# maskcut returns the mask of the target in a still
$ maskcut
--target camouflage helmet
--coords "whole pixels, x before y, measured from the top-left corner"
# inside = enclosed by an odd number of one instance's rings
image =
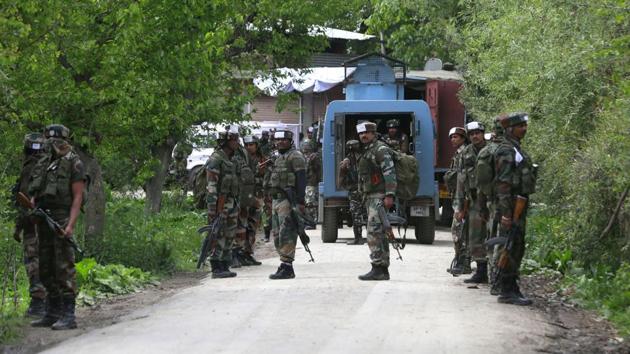
[[[70,135],[70,130],[66,127],[64,125],[56,124],[53,124],[49,125],[45,128],[44,133],[45,138],[57,138],[68,139]]]
[[[274,133],[274,139],[287,139],[292,140],[293,138],[293,132],[289,130],[279,130]]]
[[[40,133],[33,132],[25,135],[24,140],[24,148],[27,149],[34,151],[38,151],[43,149],[45,140],[44,135]]]
[[[355,149],[359,147],[359,143],[360,144],[358,140],[354,140],[354,139],[352,140],[348,140],[346,143],[346,147],[349,148]]]
[[[466,125],[466,132],[469,133],[473,131],[478,131],[485,132],[485,128],[484,125],[479,122],[475,121],[474,121],[467,124]]]
[[[501,120],[501,125],[505,128],[512,127],[523,123],[527,123],[529,119],[528,114],[526,113],[520,112],[517,112],[513,113],[509,113],[505,119]]]
[[[246,144],[258,143],[259,141],[258,137],[254,135],[247,135],[243,137],[243,141],[245,145]]]
[[[399,128],[400,124],[399,120],[395,119],[391,119],[386,122],[386,127],[389,128]]]

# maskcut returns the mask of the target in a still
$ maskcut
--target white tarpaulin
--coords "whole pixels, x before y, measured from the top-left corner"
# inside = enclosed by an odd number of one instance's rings
[[[303,70],[284,68],[276,69],[280,76],[275,78],[263,77],[260,76],[254,79],[254,83],[257,87],[268,95],[275,96],[280,92],[291,92],[296,91],[305,93],[316,92],[325,92],[343,81],[345,77],[343,67],[315,67]],[[346,75],[350,76],[354,72],[355,68],[347,68]]]

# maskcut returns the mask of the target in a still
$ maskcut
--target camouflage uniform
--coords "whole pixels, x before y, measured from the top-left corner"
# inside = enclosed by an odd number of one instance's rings
[[[74,198],[72,188],[74,182],[85,182],[87,179],[83,163],[67,142],[69,135],[68,129],[59,125],[53,125],[46,128],[46,135],[51,148],[50,153],[46,153],[37,163],[33,170],[28,190],[30,195],[34,197],[36,206],[46,211],[58,223],[65,228],[70,221]],[[61,329],[76,328],[74,312],[77,292],[76,283],[75,256],[73,248],[66,238],[56,234],[42,218],[38,218],[36,225],[37,235],[39,242],[39,256],[40,278],[46,289],[48,305],[46,315],[43,319],[33,322],[32,326],[53,326],[53,329]]]
[[[467,230],[466,247],[467,253],[477,264],[477,273],[470,279],[464,281],[478,283],[487,282],[487,268],[486,251],[483,243],[484,243],[487,237],[487,229],[486,225],[487,215],[487,208],[484,201],[477,195],[476,171],[475,173],[478,152],[485,146],[485,139],[476,145],[471,143],[464,148],[461,155],[461,170],[458,174],[456,196],[455,194],[456,205],[461,206],[466,202],[468,206],[467,214],[463,216],[467,219],[468,226]],[[467,125],[467,130],[469,133],[476,130],[482,133],[485,131],[482,125],[476,122],[472,122]]]
[[[311,152],[307,154],[305,152],[306,162],[306,182],[305,199],[306,213],[312,220],[317,221],[318,219],[318,206],[319,192],[318,194],[319,183],[322,177],[322,164],[320,152],[312,152],[312,149]]]
[[[209,257],[212,265],[213,273],[222,274],[229,271],[229,265],[232,260],[232,245],[235,235],[237,226],[239,210],[238,204],[239,190],[239,167],[235,152],[231,156],[226,153],[225,149],[218,147],[209,158],[205,165],[208,177],[207,194],[207,201],[209,218],[219,213],[225,213],[226,219],[214,245]],[[218,206],[218,201],[221,196],[225,197],[223,210],[217,210]]]
[[[450,268],[449,271],[455,274],[469,272],[469,269],[463,269],[465,268],[469,268],[469,262],[466,250],[466,235],[464,235],[463,222],[453,217],[451,228],[452,239],[454,244],[455,255],[454,259],[456,269]],[[467,145],[463,144],[456,151],[454,156],[452,157],[450,166],[444,178],[453,203],[453,210],[458,213],[464,205],[458,205],[455,196],[457,188],[457,179],[462,167],[462,154]]]
[[[40,279],[39,270],[39,245],[34,224],[24,208],[18,206],[18,215],[16,219],[16,233],[15,237],[19,240],[21,232],[22,236],[24,263],[29,281],[29,291],[31,300],[27,314],[33,316],[43,316],[45,311],[44,305],[46,296],[46,290]],[[30,133],[25,138],[25,153],[19,179],[17,185],[17,191],[29,196],[28,185],[37,161],[42,157],[44,139],[42,134],[36,133]]]
[[[362,227],[365,223],[367,218],[367,214],[363,200],[362,194],[359,190],[359,181],[358,166],[361,156],[359,152],[350,150],[350,146],[354,146],[357,150],[359,146],[359,142],[355,140],[351,140],[346,143],[348,147],[347,157],[342,162],[339,171],[339,178],[341,186],[348,190],[349,208],[353,221],[354,240],[347,243],[353,245],[362,243]]]
[[[239,197],[238,203],[240,207],[238,221],[238,225],[233,244],[232,251],[233,260],[232,267],[238,267],[242,264],[247,265],[251,265],[246,254],[251,254],[252,250],[252,243],[248,238],[253,236],[249,230],[252,226],[249,220],[250,216],[255,218],[255,215],[250,215],[251,209],[256,207],[255,188],[255,180],[256,162],[252,160],[249,154],[244,147],[240,146],[235,153],[234,158],[238,165]]]
[[[535,168],[530,157],[523,149],[519,141],[506,131],[506,135],[495,152],[496,169],[495,174],[497,183],[496,194],[496,206],[500,217],[508,220],[512,220],[516,197],[521,196],[528,198],[535,192],[536,176]],[[509,254],[509,261],[506,269],[502,271],[500,280],[502,288],[498,301],[523,305],[531,304],[531,300],[524,298],[520,291],[517,282],[521,263],[525,250],[526,214],[528,209],[525,209],[517,223],[509,228],[500,223],[499,228],[499,235],[506,237],[511,237],[513,242],[512,248]],[[526,124],[528,119],[526,114],[521,113],[510,116],[503,122],[511,127],[520,124]]]
[[[291,146],[286,150],[279,150],[279,155],[276,159],[270,177],[271,195],[273,199],[272,206],[272,231],[275,247],[280,257],[281,264],[276,274],[269,275],[271,279],[285,279],[294,277],[292,263],[295,257],[295,251],[298,234],[296,222],[291,217],[291,209],[297,206],[291,204],[287,192],[291,192],[297,198],[293,202],[300,205],[304,205],[304,192],[306,181],[306,162],[302,153]],[[285,140],[293,138],[291,132],[276,132],[275,138]]]
[[[175,172],[175,177],[178,183],[186,190],[188,179],[187,160],[188,156],[192,153],[192,146],[185,142],[181,142],[176,145],[174,149],[173,154],[174,161],[173,161]]]
[[[403,132],[400,131],[399,124],[398,120],[389,120],[386,125],[388,129],[391,128],[395,128],[398,130],[394,136],[390,136],[388,132],[384,138],[387,144],[395,150],[406,154],[409,153],[409,136]]]
[[[265,157],[264,164],[261,168],[260,172],[263,176],[263,185],[264,201],[263,212],[265,216],[265,220],[263,225],[265,236],[265,242],[269,241],[272,227],[272,207],[271,184],[271,176],[273,169],[274,163],[279,155],[277,151],[272,151],[271,154]]]
[[[367,214],[367,239],[370,252],[371,264],[386,268],[390,265],[389,248],[389,241],[383,229],[383,226],[378,213],[378,207],[383,205],[383,197],[388,196],[395,197],[396,187],[397,189],[396,173],[390,148],[383,142],[375,139],[364,148],[364,152],[359,162],[359,167],[360,189],[366,204]]]

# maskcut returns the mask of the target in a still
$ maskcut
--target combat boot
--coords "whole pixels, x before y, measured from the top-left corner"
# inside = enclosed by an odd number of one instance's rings
[[[46,311],[45,315],[41,319],[33,321],[29,324],[33,327],[50,327],[60,319],[62,315],[62,298],[59,296],[53,296],[55,297],[48,296],[46,302]]]
[[[516,278],[513,277],[506,280],[502,285],[501,293],[497,299],[498,302],[501,303],[511,304],[521,306],[527,306],[532,305],[533,301],[529,299],[522,295],[518,286],[516,282]]]
[[[348,241],[347,244],[348,245],[362,245],[363,243],[362,235],[361,231],[361,227],[356,225],[353,226],[354,234],[354,238],[352,241]]]
[[[240,268],[242,265],[238,256],[238,251],[237,249],[233,249],[232,252],[231,268]]]
[[[26,316],[28,317],[35,318],[41,318],[45,316],[46,312],[46,304],[44,299],[32,297],[28,308],[26,312]]]
[[[464,268],[463,261],[463,257],[456,255],[452,261],[451,263],[451,267],[447,269],[447,272],[451,273],[454,277],[458,276],[462,274],[463,274]]]
[[[76,302],[74,296],[63,297],[63,312],[62,317],[53,324],[52,327],[53,330],[64,330],[73,329],[77,328],[75,313]]]
[[[278,268],[275,274],[273,274],[269,275],[269,278],[274,280],[281,279],[291,279],[295,278],[295,275],[293,267],[291,263],[282,262]]]
[[[224,272],[228,274],[227,278],[228,277],[236,277],[238,273],[230,271],[230,261],[221,261],[220,264],[221,267]]]
[[[211,269],[211,278],[215,279],[234,277],[229,274],[233,272],[231,272],[223,270],[222,261],[212,260],[210,261]]]
[[[471,261],[470,258],[464,255],[462,255],[462,259],[463,269],[462,274],[471,274],[472,272],[472,270],[470,265]]]
[[[464,280],[464,283],[468,283],[477,284],[486,283],[488,282],[487,269],[487,262],[483,262],[479,261],[477,263],[477,268],[475,273],[471,278],[467,279]]]
[[[249,266],[253,265],[242,249],[239,249],[238,252],[234,253],[233,253],[238,260],[239,264],[243,266]]]
[[[372,264],[372,269],[367,273],[363,275],[358,276],[359,281],[360,280],[367,281],[372,281],[389,280],[389,275],[387,267]]]
[[[266,242],[270,242],[270,236],[271,228],[269,227],[265,227],[264,230],[264,241]]]
[[[259,266],[263,263],[254,258],[252,253],[244,253],[243,255],[248,261],[250,266]]]

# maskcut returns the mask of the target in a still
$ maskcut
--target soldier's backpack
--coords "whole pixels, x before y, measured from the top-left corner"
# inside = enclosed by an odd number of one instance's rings
[[[495,153],[499,146],[497,143],[490,143],[480,151],[477,157],[476,167],[475,171],[476,175],[476,184],[477,190],[492,199],[494,197],[495,175]]]
[[[398,151],[392,151],[392,155],[396,172],[397,186],[396,197],[403,200],[409,200],[415,198],[419,185],[419,178],[417,161],[414,156],[405,154]]]

